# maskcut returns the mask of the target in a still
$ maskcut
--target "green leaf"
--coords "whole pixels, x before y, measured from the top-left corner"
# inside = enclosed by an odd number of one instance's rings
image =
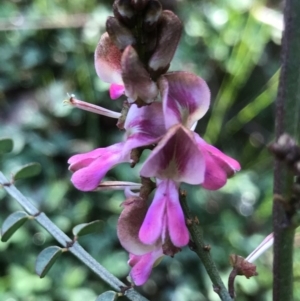
[[[19,229],[30,217],[26,212],[22,211],[17,211],[8,216],[5,220],[2,226],[1,231],[1,241],[4,242],[5,242]]]
[[[104,294],[99,295],[95,301],[113,301],[117,300],[118,296],[118,294],[116,292],[112,291],[107,291],[103,293]]]
[[[38,256],[36,260],[35,269],[36,273],[42,278],[45,276],[52,266],[56,261],[63,251],[63,249],[57,246],[52,246],[43,250]]]
[[[13,140],[9,138],[3,138],[1,139],[0,140],[0,154],[2,154],[7,153],[12,151],[13,147]]]
[[[32,177],[38,175],[41,171],[42,169],[40,164],[36,162],[32,162],[23,166],[17,171],[13,177],[14,180],[17,180],[25,178]]]
[[[98,232],[102,230],[104,225],[104,222],[100,220],[95,220],[97,221],[92,221],[94,222],[80,224],[74,227],[72,231],[74,236],[78,236],[76,237],[87,235],[93,233]]]

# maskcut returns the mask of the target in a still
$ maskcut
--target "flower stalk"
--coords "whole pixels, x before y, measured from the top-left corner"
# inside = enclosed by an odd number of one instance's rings
[[[224,284],[221,278],[217,268],[210,254],[210,248],[205,245],[202,231],[198,219],[194,217],[191,213],[187,204],[186,197],[186,193],[182,191],[180,194],[180,200],[183,211],[187,222],[187,226],[192,237],[193,241],[193,249],[201,260],[206,270],[206,271],[212,282],[214,291],[217,293],[222,301],[233,301]]]
[[[287,0],[284,13],[285,27],[282,42],[282,65],[279,84],[278,94],[276,102],[276,114],[275,127],[276,141],[285,132],[299,139],[300,111],[300,69],[294,66],[300,66],[300,57],[299,53],[300,45],[300,2],[296,0]],[[274,275],[273,286],[273,301],[285,300],[288,301],[293,300],[293,244],[295,232],[295,227],[291,221],[292,217],[287,214],[286,206],[282,205],[291,202],[292,187],[294,180],[293,173],[289,171],[285,163],[276,158],[275,160],[274,181],[273,225],[274,233],[274,254],[273,271]]]

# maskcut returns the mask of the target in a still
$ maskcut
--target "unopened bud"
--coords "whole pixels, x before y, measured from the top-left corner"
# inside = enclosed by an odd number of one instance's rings
[[[151,31],[155,28],[160,17],[162,12],[162,7],[159,1],[155,0],[150,0],[146,8],[146,11],[144,19],[144,30],[147,31]]]
[[[116,18],[123,23],[130,27],[132,26],[134,22],[133,21],[135,14],[135,12],[131,4],[131,0],[116,0],[113,5],[113,11]]]
[[[160,22],[158,26],[158,35],[157,46],[152,56],[149,61],[149,65],[151,72],[149,73],[159,73],[161,70],[161,73],[165,72],[169,65],[173,57],[177,47],[179,40],[181,36],[182,28],[182,24],[180,20],[173,12],[164,10],[161,15]]]
[[[118,49],[123,50],[129,45],[134,45],[136,42],[134,37],[131,31],[122,24],[117,18],[113,17],[109,17],[107,20],[106,25],[106,29],[109,36],[114,43],[117,47]]]
[[[151,79],[149,74],[139,59],[138,55],[133,47],[129,46],[124,50],[121,61],[122,73],[122,77],[125,87],[125,93],[128,98],[128,102],[135,102],[138,98],[142,100],[146,103],[150,103],[154,101],[158,94],[158,89],[156,84]]]
[[[148,4],[149,0],[131,0],[132,6],[133,6],[135,10],[140,11],[144,9],[147,4]]]

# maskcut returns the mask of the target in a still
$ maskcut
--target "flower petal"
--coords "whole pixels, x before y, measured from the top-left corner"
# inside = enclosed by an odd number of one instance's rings
[[[166,199],[164,195],[164,190],[158,186],[153,200],[149,208],[143,223],[140,229],[139,233],[139,237],[142,242],[146,244],[152,245],[159,240],[162,235],[165,235],[162,232],[165,223],[164,220],[166,218],[165,214],[166,206]]]
[[[153,82],[148,72],[143,65],[140,60],[137,53],[132,46],[129,46],[124,50],[121,61],[122,71],[122,77],[125,87],[125,92],[129,102],[134,102],[139,98],[146,103],[150,103],[154,101],[158,94],[158,89],[156,83]]]
[[[154,245],[146,245],[141,242],[139,238],[139,231],[142,224],[148,208],[146,201],[139,197],[131,197],[122,204],[124,208],[120,216],[118,221],[117,232],[118,237],[122,246],[130,253],[137,255],[142,255],[147,253],[155,249],[157,247]]]
[[[122,53],[114,44],[107,33],[104,33],[101,37],[99,42],[96,48],[94,57],[95,61],[95,67],[97,74],[104,82],[120,84],[123,84],[121,73],[121,59]]]
[[[195,133],[194,136],[199,148],[202,152],[204,156],[205,160],[206,167],[205,172],[205,179],[202,185],[205,188],[211,190],[215,190],[219,189],[225,185],[228,177],[232,176],[236,171],[240,170],[240,165],[237,161],[221,152],[221,151],[205,142],[199,135]]]
[[[129,261],[129,265],[130,263],[134,264],[130,273],[130,275],[135,285],[139,286],[144,284],[148,279],[151,273],[153,266],[158,258],[162,256],[163,255],[162,250],[160,247],[159,249],[139,257],[140,258],[131,258]]]
[[[167,129],[178,123],[182,123],[185,127],[189,128],[207,112],[210,102],[210,91],[205,81],[192,73],[186,72],[174,72],[163,75],[159,81],[159,85],[162,96],[163,107]]]
[[[155,102],[148,106],[144,106],[139,109],[136,104],[131,104],[124,126],[126,130],[126,142],[124,147],[124,151],[126,152],[132,149],[142,146],[150,145],[158,141],[161,136],[165,134],[165,126],[162,109],[162,103]]]
[[[122,85],[115,84],[111,84],[109,90],[110,98],[114,100],[118,98],[122,95],[123,95],[125,91],[125,87]]]
[[[160,179],[171,179],[177,182],[184,182],[190,184],[200,184],[204,181],[205,164],[203,156],[193,137],[193,133],[179,124],[169,129],[167,133],[158,144],[145,162],[139,174],[144,177],[156,177]]]
[[[77,189],[84,191],[90,191],[96,189],[101,180],[110,169],[117,164],[124,162],[129,162],[129,155],[124,157],[122,154],[122,150],[124,143],[119,143],[103,149],[98,149],[91,152],[87,154],[77,155],[70,158],[69,163],[73,162],[70,167],[75,171],[71,179],[72,182]],[[79,157],[83,160],[76,161]],[[92,157],[88,157],[88,154],[92,154]],[[100,155],[94,158],[95,154]]]
[[[168,230],[169,236],[174,246],[178,247],[182,247],[187,245],[189,241],[189,234],[188,230],[186,226],[184,215],[179,201],[179,193],[177,185],[172,181],[165,181],[165,195],[167,199],[167,216]],[[164,181],[163,182],[159,185],[163,185]]]

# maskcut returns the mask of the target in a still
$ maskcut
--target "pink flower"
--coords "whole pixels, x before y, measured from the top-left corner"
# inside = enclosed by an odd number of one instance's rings
[[[117,233],[121,244],[129,253],[129,259],[128,263],[132,268],[130,274],[133,281],[136,285],[143,285],[148,279],[151,273],[152,269],[163,255],[173,256],[180,250],[172,244],[170,239],[166,237],[164,243],[159,237],[151,244],[144,244],[139,238],[139,232],[148,208],[146,201],[137,196],[129,196],[126,201],[122,205],[124,208],[118,220]]]
[[[69,169],[74,173],[71,179],[72,182],[77,189],[84,191],[91,191],[96,189],[108,171],[118,164],[131,162],[130,153],[132,149],[142,146],[149,145],[156,142],[164,134],[165,130],[164,121],[162,117],[162,108],[159,103],[155,103],[149,107],[145,107],[139,108],[134,104],[130,107],[124,127],[126,128],[125,141],[103,148],[99,148],[89,152],[72,156],[68,162],[70,165]]]
[[[139,238],[145,245],[154,245],[160,241],[164,244],[168,237],[175,247],[182,247],[188,244],[189,238],[189,233],[185,223],[185,219],[179,201],[178,187],[174,181],[168,180],[159,182],[154,198],[139,231]]]

